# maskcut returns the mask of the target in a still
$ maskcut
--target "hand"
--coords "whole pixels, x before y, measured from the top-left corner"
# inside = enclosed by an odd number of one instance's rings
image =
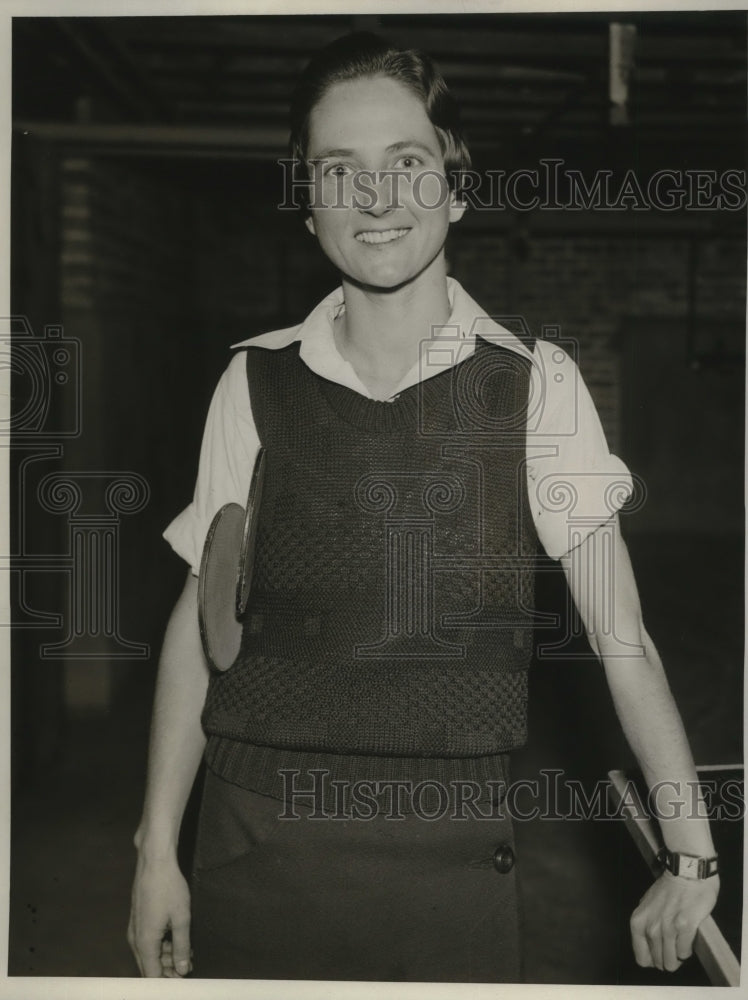
[[[142,976],[178,978],[192,971],[189,931],[190,927],[190,897],[188,887],[175,859],[169,861],[149,862],[139,856],[132,892],[131,909],[127,937]],[[166,936],[169,931],[172,939]]]
[[[633,914],[630,921],[633,949],[637,963],[643,967],[655,967],[664,971],[676,971],[692,953],[693,941],[699,925],[714,907],[719,890],[719,875],[703,880],[686,879],[665,871],[646,892]]]

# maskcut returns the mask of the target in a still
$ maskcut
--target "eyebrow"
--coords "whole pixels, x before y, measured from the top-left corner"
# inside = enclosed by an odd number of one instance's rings
[[[412,139],[408,140],[400,140],[386,147],[386,152],[397,152],[407,148],[410,149],[416,148],[424,151],[432,156],[436,156],[435,150],[427,144],[417,139]],[[348,148],[331,148],[323,151],[309,159],[325,159],[335,157],[353,157],[357,154],[355,150]]]

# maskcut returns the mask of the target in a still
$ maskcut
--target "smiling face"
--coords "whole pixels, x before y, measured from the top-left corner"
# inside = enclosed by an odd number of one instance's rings
[[[329,88],[311,112],[307,157],[313,183],[311,214],[305,222],[325,253],[347,279],[368,287],[393,289],[416,278],[430,268],[444,268],[444,244],[450,223],[460,218],[465,210],[448,189],[438,135],[420,99],[403,84],[388,77],[381,76],[338,83]]]

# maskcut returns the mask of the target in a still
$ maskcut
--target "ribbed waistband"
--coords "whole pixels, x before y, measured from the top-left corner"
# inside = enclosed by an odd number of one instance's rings
[[[397,784],[412,791],[422,785],[431,785],[469,796],[475,804],[502,801],[509,778],[509,757],[507,753],[486,756],[458,758],[414,757],[390,757],[371,755],[344,755],[283,749],[252,744],[210,734],[205,751],[206,765],[226,780],[245,788],[309,809],[336,810],[355,787],[367,786],[367,795],[376,799],[393,796]],[[412,811],[413,797],[405,794],[398,798],[403,812]],[[467,788],[474,785],[474,794]],[[460,793],[456,786],[466,790]]]

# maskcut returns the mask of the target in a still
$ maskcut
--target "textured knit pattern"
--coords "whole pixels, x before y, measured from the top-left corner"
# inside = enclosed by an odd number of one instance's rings
[[[537,540],[527,497],[524,461],[529,362],[514,352],[478,339],[476,352],[457,366],[404,391],[394,402],[377,402],[315,375],[298,357],[298,343],[278,351],[248,349],[248,376],[254,416],[268,455],[254,575],[240,652],[229,671],[212,675],[202,721],[209,735],[256,745],[322,754],[450,758],[491,756],[522,745],[526,739],[527,669],[532,648],[533,564]]]

